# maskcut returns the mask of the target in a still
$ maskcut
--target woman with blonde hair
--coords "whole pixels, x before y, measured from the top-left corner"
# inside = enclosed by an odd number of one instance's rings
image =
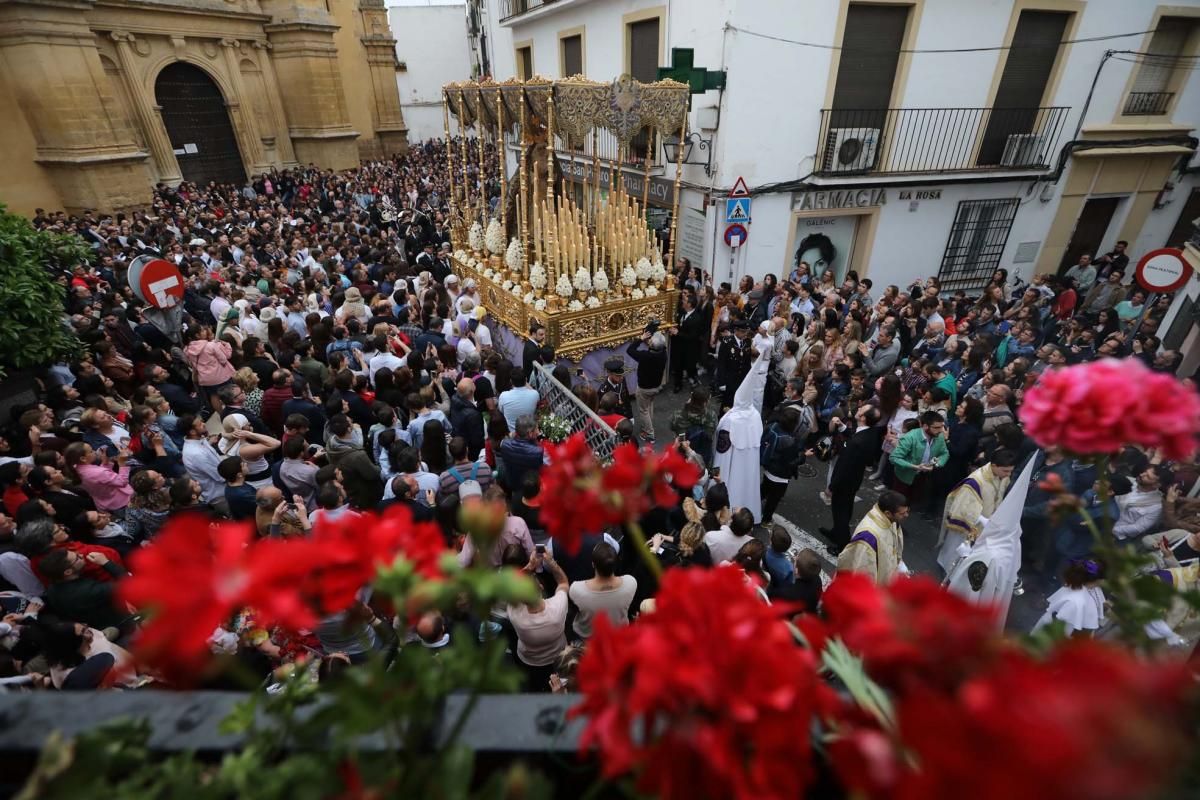
[[[226,417],[223,422],[223,430],[218,448],[223,456],[236,456],[242,459],[246,483],[256,489],[270,486],[272,482],[270,468],[265,456],[270,452],[280,447],[281,443],[278,439],[265,435],[254,433],[248,418],[244,415],[235,413]]]
[[[259,386],[259,378],[256,372],[249,367],[242,367],[233,375],[233,381],[243,392],[245,396],[242,407],[256,416],[261,416],[262,410],[263,391]]]
[[[814,316],[808,324],[803,335],[799,338],[800,348],[797,354],[797,359],[798,363],[804,363],[805,358],[812,349],[819,346],[823,353],[824,347],[824,339],[825,327],[823,323]]]
[[[862,334],[862,326],[857,320],[847,317],[843,325],[842,330],[841,346],[844,355],[850,355],[863,349]]]
[[[680,532],[676,548],[678,552],[678,566],[685,567],[697,566],[704,567],[712,567],[712,559],[707,545],[704,541],[706,531],[703,521],[704,511],[691,497],[683,501],[683,509],[686,521]],[[728,515],[728,509],[723,510]]]
[[[832,371],[834,366],[844,360],[846,354],[843,348],[843,340],[841,332],[838,328],[832,327],[825,330],[824,339],[825,350],[822,359],[822,367],[827,371]]]

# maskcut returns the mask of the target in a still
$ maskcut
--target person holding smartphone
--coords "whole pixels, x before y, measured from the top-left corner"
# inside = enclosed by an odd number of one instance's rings
[[[550,691],[550,679],[560,654],[566,646],[565,627],[568,605],[568,578],[551,555],[545,552],[544,546],[539,546],[521,570],[531,575],[542,570],[549,572],[555,583],[554,594],[548,599],[539,597],[533,602],[507,605],[508,618],[517,636],[517,661],[526,674],[525,691],[539,693]],[[521,559],[524,551],[515,545],[512,553],[505,552],[505,562],[511,564],[514,558]]]
[[[914,506],[923,499],[930,476],[934,470],[945,466],[949,457],[945,420],[935,411],[925,411],[920,418],[920,427],[905,434],[899,439],[890,457],[894,470],[893,488],[902,494]]]

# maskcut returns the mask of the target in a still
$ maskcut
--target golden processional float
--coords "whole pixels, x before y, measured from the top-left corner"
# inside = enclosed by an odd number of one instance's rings
[[[658,132],[686,137],[689,86],[672,80],[643,84],[625,75],[607,84],[577,76],[554,82],[536,75],[533,79],[452,83],[443,88],[445,131],[449,142],[453,116],[460,138],[457,148],[448,148],[447,164],[450,180],[453,264],[460,277],[475,279],[485,310],[519,336],[527,335],[532,320],[546,324],[549,342],[561,357],[577,359],[591,351],[620,345],[638,336],[651,319],[673,323],[677,300],[673,270],[683,149],[678,147],[671,214],[670,252],[665,254],[646,220],[652,156]],[[621,166],[637,162],[633,140],[648,130],[641,198],[627,192]],[[590,149],[591,169],[579,189],[569,187],[558,154],[587,156]],[[468,179],[468,148],[478,148],[479,179]],[[513,142],[519,151],[515,176],[508,176],[506,146]],[[611,158],[600,158],[600,135],[617,143]],[[491,181],[500,183],[500,202],[492,209],[486,186]],[[488,142],[496,145],[495,177],[483,156]]]

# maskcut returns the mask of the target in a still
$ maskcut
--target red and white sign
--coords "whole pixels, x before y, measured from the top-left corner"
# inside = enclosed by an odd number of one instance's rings
[[[724,235],[724,239],[727,245],[735,249],[745,243],[748,238],[748,231],[746,227],[738,223],[727,225]]]
[[[1135,272],[1135,278],[1140,286],[1151,292],[1158,293],[1172,292],[1184,286],[1191,276],[1192,268],[1183,257],[1182,250],[1171,248],[1161,248],[1146,253],[1138,262]]]
[[[747,185],[742,177],[739,175],[730,193],[729,197],[746,197],[750,195]]]
[[[171,308],[181,301],[184,295],[184,282],[182,274],[175,264],[164,259],[145,256],[138,256],[130,265],[127,276],[128,283],[136,296],[147,304],[157,308]]]

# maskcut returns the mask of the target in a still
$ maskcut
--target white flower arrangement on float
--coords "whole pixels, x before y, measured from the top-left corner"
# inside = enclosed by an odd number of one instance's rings
[[[666,267],[660,259],[656,259],[651,270],[651,278],[655,283],[660,284],[665,280],[667,273]]]
[[[577,270],[574,276],[573,284],[576,290],[587,292],[593,291],[593,281],[586,267],[580,266]]]
[[[562,297],[566,298],[570,297],[573,293],[571,282],[566,273],[562,273],[558,277],[555,289],[555,293]]]
[[[521,286],[518,284],[514,284],[509,291],[515,296],[519,298],[521,297]]]
[[[506,291],[511,291],[515,284],[510,280],[506,279],[502,284],[502,288]]]
[[[540,311],[544,311],[547,306],[547,301],[544,299],[537,299],[534,304],[535,310]]]
[[[655,286],[651,285],[644,290],[645,297],[653,297],[659,295],[659,290]]]
[[[635,271],[637,279],[642,280],[650,280],[652,273],[652,265],[648,258],[642,257],[636,262]]]
[[[520,271],[522,262],[522,250],[520,241],[514,236],[509,243],[505,257],[505,265],[512,271]]]
[[[468,254],[465,250],[460,248],[454,252],[455,259],[461,262],[465,263],[468,259]]]
[[[578,300],[572,300],[568,305],[568,311],[580,311],[584,310],[584,304]]]
[[[547,276],[544,267],[539,263],[535,262],[530,268],[529,277],[530,284],[536,289],[545,289],[547,285]]]
[[[522,299],[522,303],[529,305],[534,303],[535,295],[531,292],[527,292]]]
[[[496,273],[495,270],[490,267],[484,271],[483,276],[493,281],[496,277]]]
[[[593,285],[595,290],[599,292],[607,292],[610,287],[609,279],[607,273],[602,269],[598,269],[593,278]]]
[[[485,236],[485,242],[488,250],[491,254],[499,256],[504,254],[506,245],[504,238],[504,232],[498,220],[493,217],[488,224]]]
[[[636,300],[644,299],[645,295],[644,291],[638,288],[634,288],[631,293],[631,297]]]
[[[635,286],[637,281],[637,276],[632,266],[628,264],[622,269],[620,280],[621,284],[627,287]]]
[[[594,309],[600,307],[602,303],[598,297],[593,295],[586,298],[585,305],[589,308]]]
[[[468,267],[476,267],[479,263],[474,257],[470,257],[466,263]]]
[[[468,243],[471,250],[478,252],[483,250],[485,242],[483,228],[479,222],[475,221],[471,226],[468,233]]]

